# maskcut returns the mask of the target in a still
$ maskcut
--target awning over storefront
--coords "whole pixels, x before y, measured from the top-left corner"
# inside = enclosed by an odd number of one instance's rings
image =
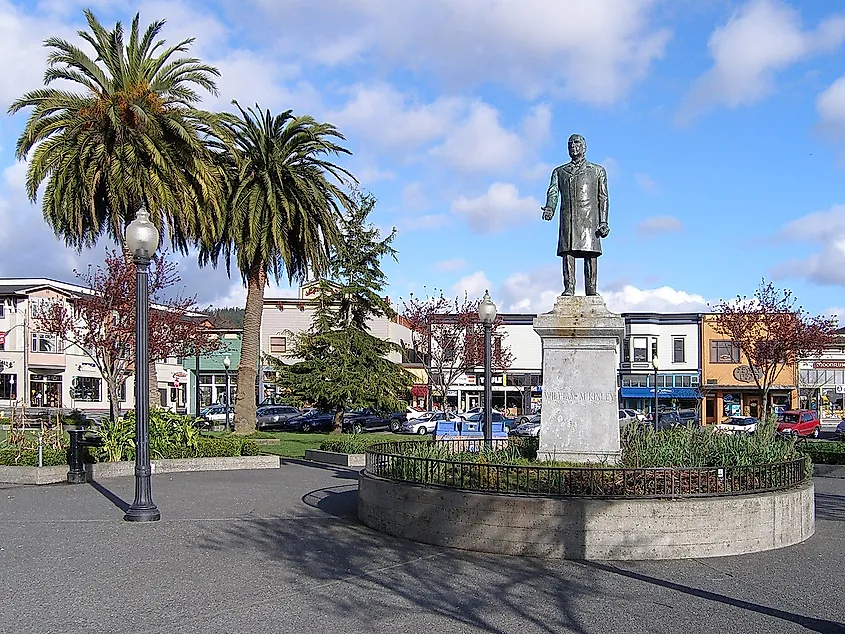
[[[425,397],[428,393],[428,389],[427,385],[414,384],[411,388],[411,395],[415,397]]]
[[[658,388],[658,398],[677,399],[697,399],[702,398],[697,388],[676,388]],[[647,387],[621,387],[621,396],[624,398],[654,398],[654,389]]]

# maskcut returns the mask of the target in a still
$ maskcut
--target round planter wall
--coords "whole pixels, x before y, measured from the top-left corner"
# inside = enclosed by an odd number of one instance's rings
[[[811,537],[815,527],[813,482],[784,491],[732,496],[666,499],[595,499],[513,495],[467,491],[443,487],[425,486],[375,477],[364,472],[359,481],[358,518],[369,527],[399,537],[430,544],[491,553],[572,559],[621,560],[669,559],[724,556],[763,551],[796,544]]]

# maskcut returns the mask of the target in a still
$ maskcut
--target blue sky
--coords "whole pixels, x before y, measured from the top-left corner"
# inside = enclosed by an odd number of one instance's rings
[[[83,24],[82,8],[89,5],[104,24],[129,23],[137,10],[144,24],[165,17],[167,41],[196,36],[193,53],[220,69],[219,96],[206,98],[205,108],[227,109],[232,98],[278,111],[289,108],[337,125],[354,154],[345,163],[380,201],[371,219],[386,230],[396,225],[399,264],[386,263],[392,299],[437,288],[478,297],[488,287],[501,312],[548,311],[561,288],[560,261],[556,254],[557,222],[542,222],[540,210],[552,168],[567,161],[566,138],[576,132],[586,136],[589,158],[608,170],[611,232],[599,262],[599,289],[612,310],[700,311],[719,299],[752,292],[763,276],[791,289],[810,312],[845,314],[845,195],[842,191],[845,140],[845,2],[693,0],[273,0],[140,2],[53,0],[0,2],[0,58],[5,60],[0,100],[5,104],[41,83],[47,52],[40,43],[52,34],[71,39]],[[23,194],[24,164],[15,162],[13,150],[26,116],[0,117],[0,276],[48,276],[73,281],[73,268],[99,261],[100,250],[75,254],[58,243]],[[239,278],[198,269],[194,258],[184,258],[180,273],[201,304],[242,305],[245,294]],[[292,294],[283,282],[266,295]]]

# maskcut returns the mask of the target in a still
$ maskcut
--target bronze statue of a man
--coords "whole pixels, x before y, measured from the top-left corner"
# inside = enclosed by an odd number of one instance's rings
[[[602,166],[585,161],[586,143],[582,135],[574,134],[568,139],[568,150],[572,161],[558,167],[553,171],[545,205],[542,209],[544,221],[553,219],[560,196],[560,222],[557,254],[563,258],[563,275],[564,289],[562,295],[571,297],[575,292],[575,258],[584,258],[586,296],[597,295],[597,257],[602,254],[601,239],[609,235],[607,179],[605,170]]]

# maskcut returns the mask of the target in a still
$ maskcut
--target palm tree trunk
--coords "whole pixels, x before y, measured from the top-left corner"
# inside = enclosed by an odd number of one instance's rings
[[[241,354],[237,382],[238,388],[236,397],[234,414],[236,434],[247,434],[254,431],[256,406],[255,389],[260,349],[260,336],[264,293],[267,277],[263,263],[259,262],[253,266],[247,277],[247,294],[244,317]]]

